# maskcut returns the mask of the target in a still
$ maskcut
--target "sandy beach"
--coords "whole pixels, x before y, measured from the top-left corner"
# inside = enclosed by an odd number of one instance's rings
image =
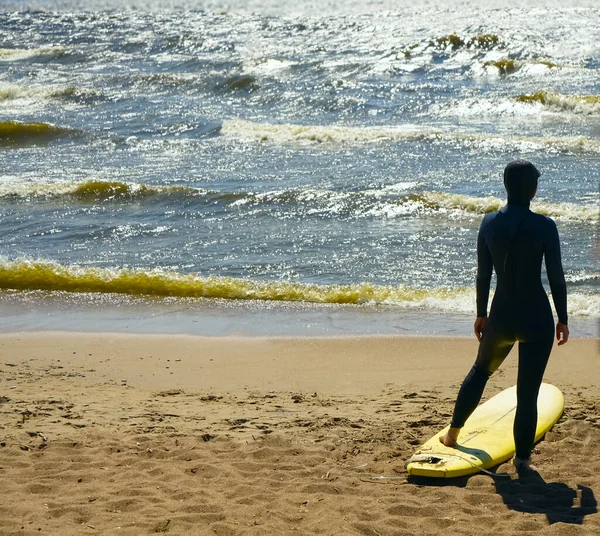
[[[509,463],[496,468],[511,478],[480,475],[445,482],[407,479],[403,464],[419,444],[448,422],[456,391],[476,352],[476,341],[470,338],[347,337],[343,338],[209,338],[186,336],[50,333],[16,333],[0,335],[0,534],[217,534],[432,535],[453,532],[477,536],[484,530],[498,534],[596,535],[600,530],[595,494],[600,492],[599,440],[600,370],[597,339],[576,339],[554,350],[545,380],[562,388],[566,398],[565,415],[534,451],[540,477],[518,478]],[[516,376],[515,351],[489,383],[486,398],[513,384]]]
[[[33,535],[322,536],[600,536],[600,237],[599,230],[600,176],[600,1],[411,0],[1,0],[0,9],[0,536]],[[535,447],[533,461],[539,471],[519,476],[510,462],[465,478],[441,480],[409,477],[404,464],[421,446],[449,424],[457,393],[478,352],[472,316],[498,313],[537,331],[550,314],[542,293],[547,291],[554,317],[569,325],[572,341],[554,349],[544,379],[564,392],[566,412]],[[484,401],[517,383],[517,348],[487,384]],[[486,454],[464,432],[454,459]],[[513,406],[494,420],[510,426]],[[475,438],[485,427],[472,418]]]

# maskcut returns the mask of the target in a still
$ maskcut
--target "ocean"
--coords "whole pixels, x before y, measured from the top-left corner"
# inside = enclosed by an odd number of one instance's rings
[[[600,11],[596,2],[448,2],[352,1],[343,3],[304,1],[190,1],[178,2],[7,0],[0,5],[0,330],[67,329],[260,335],[375,333],[469,334],[475,311],[476,235],[483,215],[504,205],[502,170],[514,158],[530,159],[543,173],[532,209],[555,219],[559,230],[569,294],[569,314],[577,336],[596,336],[600,316],[598,208],[600,190]]]

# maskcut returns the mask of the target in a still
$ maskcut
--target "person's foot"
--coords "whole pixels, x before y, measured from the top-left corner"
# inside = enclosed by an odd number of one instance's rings
[[[513,464],[519,474],[520,473],[531,471],[537,472],[537,468],[531,464],[530,458],[520,458],[515,456],[513,460]]]
[[[457,443],[458,436],[460,432],[460,428],[450,428],[446,434],[442,436],[440,436],[439,440],[444,446],[449,447],[454,447]]]

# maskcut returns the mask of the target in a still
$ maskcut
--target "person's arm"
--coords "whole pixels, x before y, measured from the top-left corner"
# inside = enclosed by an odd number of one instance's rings
[[[545,260],[548,279],[556,312],[558,316],[557,335],[560,344],[564,344],[568,338],[567,289],[561,259],[560,245],[558,231],[555,222],[550,219],[548,240],[545,245]]]
[[[477,317],[487,317],[487,310],[491,280],[493,268],[492,256],[486,244],[481,228],[480,229],[477,241],[477,268],[476,289]]]
[[[477,267],[476,290],[477,317],[474,328],[476,337],[480,342],[487,320],[487,311],[493,266],[492,256],[487,245],[481,228],[480,228],[477,241]]]

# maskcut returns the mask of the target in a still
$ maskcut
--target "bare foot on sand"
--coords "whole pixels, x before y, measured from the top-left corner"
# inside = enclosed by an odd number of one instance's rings
[[[519,473],[531,471],[532,472],[536,472],[539,470],[533,465],[528,457],[527,459],[519,458],[515,456],[513,460],[513,464]]]
[[[457,443],[458,436],[460,432],[460,428],[450,428],[447,433],[439,438],[440,442],[447,447],[454,447]]]

